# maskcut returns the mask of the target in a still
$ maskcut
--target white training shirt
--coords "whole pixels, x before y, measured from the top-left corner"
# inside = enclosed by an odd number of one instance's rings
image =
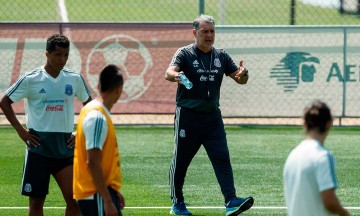
[[[94,110],[89,111],[85,117],[82,124],[83,131],[85,135],[86,141],[86,150],[92,149],[96,148],[102,150],[104,144],[106,139],[108,130],[106,118],[99,110],[94,109]],[[99,105],[105,110],[109,117],[111,116],[109,111],[102,103],[95,99],[84,106],[86,107],[90,106]]]
[[[91,95],[83,79],[80,74],[68,69],[62,69],[59,75],[55,78],[49,75],[44,68],[44,65],[29,72],[26,73],[18,80],[6,91],[6,95],[14,102],[20,101],[22,99],[26,98],[25,103],[25,108],[26,126],[40,132],[72,132],[74,128],[74,100],[75,96],[82,102],[88,100]]]
[[[322,145],[316,140],[308,139],[301,142],[296,148],[292,150],[287,159],[284,167],[283,174],[285,198],[288,214],[290,216],[327,216],[334,215],[328,212],[323,203],[321,196],[321,192],[333,188],[337,188],[337,182],[335,174],[335,165],[332,153],[331,153]]]

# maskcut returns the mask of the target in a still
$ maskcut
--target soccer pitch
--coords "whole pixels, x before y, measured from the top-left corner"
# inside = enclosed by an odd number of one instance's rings
[[[186,1],[152,0],[134,0],[130,1],[126,0],[106,0],[68,1],[58,0],[54,1],[40,0],[12,1],[0,0],[0,21],[24,21],[29,22],[44,21],[56,22],[60,21],[67,22],[142,22],[146,21],[157,22],[170,22],[174,21],[191,22],[199,12],[199,0]],[[227,16],[226,25],[288,25],[290,14],[290,0],[272,0],[271,3],[264,4],[265,0],[226,0],[226,14],[220,14],[218,1],[208,1],[205,1],[205,13],[215,16],[216,23],[221,25],[220,16]],[[360,22],[357,16],[346,14],[340,14],[336,8],[323,8],[301,3],[301,1],[297,1],[296,8],[296,25],[328,25],[359,24]],[[177,9],[174,13],[173,8]]]
[[[226,127],[226,129],[238,196],[245,196],[252,195],[255,200],[254,207],[243,215],[286,215],[282,183],[282,169],[289,151],[299,143],[304,137],[301,127],[280,126],[266,127],[259,126],[249,127],[235,127]],[[122,212],[124,216],[146,215],[150,216],[169,215],[171,203],[169,197],[168,174],[173,148],[173,127],[130,127],[118,126],[117,130],[123,175],[123,183],[122,192],[126,199],[127,208]],[[360,180],[358,173],[358,166],[360,162],[358,143],[360,137],[359,128],[333,128],[325,145],[334,153],[338,180],[340,186],[337,193],[344,206],[349,207],[352,215],[360,215],[359,198],[360,187],[357,185]],[[21,142],[14,129],[10,127],[1,127],[0,134],[2,141],[0,148],[0,158],[1,162],[0,175],[0,196],[2,200],[0,207],[0,215],[27,215],[28,199],[19,194],[25,146]],[[184,188],[185,198],[193,214],[207,216],[224,215],[225,211],[221,193],[209,160],[203,148],[201,148],[189,168]],[[63,215],[64,209],[64,202],[60,191],[53,178],[45,205],[45,216]]]

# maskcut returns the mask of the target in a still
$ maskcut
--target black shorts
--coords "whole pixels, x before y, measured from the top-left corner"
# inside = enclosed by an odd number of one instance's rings
[[[60,171],[64,168],[68,166],[73,165],[73,157],[61,158],[51,158],[45,157],[41,155],[33,153],[27,150],[26,152],[23,173],[21,189],[21,194],[26,196],[35,197],[45,197],[48,193],[49,190],[50,176]]]
[[[83,216],[101,216],[105,215],[104,207],[104,203],[102,198],[99,193],[97,193],[88,199],[85,199],[77,200],[78,205],[79,205],[81,212]],[[117,195],[117,191],[116,191],[110,187],[108,187],[108,190],[111,196],[113,202],[118,212],[118,216],[122,216],[120,205],[120,201]]]

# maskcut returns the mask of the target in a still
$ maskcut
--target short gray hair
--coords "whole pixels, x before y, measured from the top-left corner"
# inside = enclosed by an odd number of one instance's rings
[[[193,23],[193,28],[196,30],[200,29],[199,28],[199,26],[200,22],[204,22],[213,24],[214,25],[215,25],[214,18],[212,16],[201,14],[201,15],[196,17]]]

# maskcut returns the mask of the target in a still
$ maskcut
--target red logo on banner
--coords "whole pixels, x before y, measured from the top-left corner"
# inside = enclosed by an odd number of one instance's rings
[[[63,111],[63,105],[59,105],[53,106],[49,105],[46,107],[46,111],[61,111],[59,112]]]

